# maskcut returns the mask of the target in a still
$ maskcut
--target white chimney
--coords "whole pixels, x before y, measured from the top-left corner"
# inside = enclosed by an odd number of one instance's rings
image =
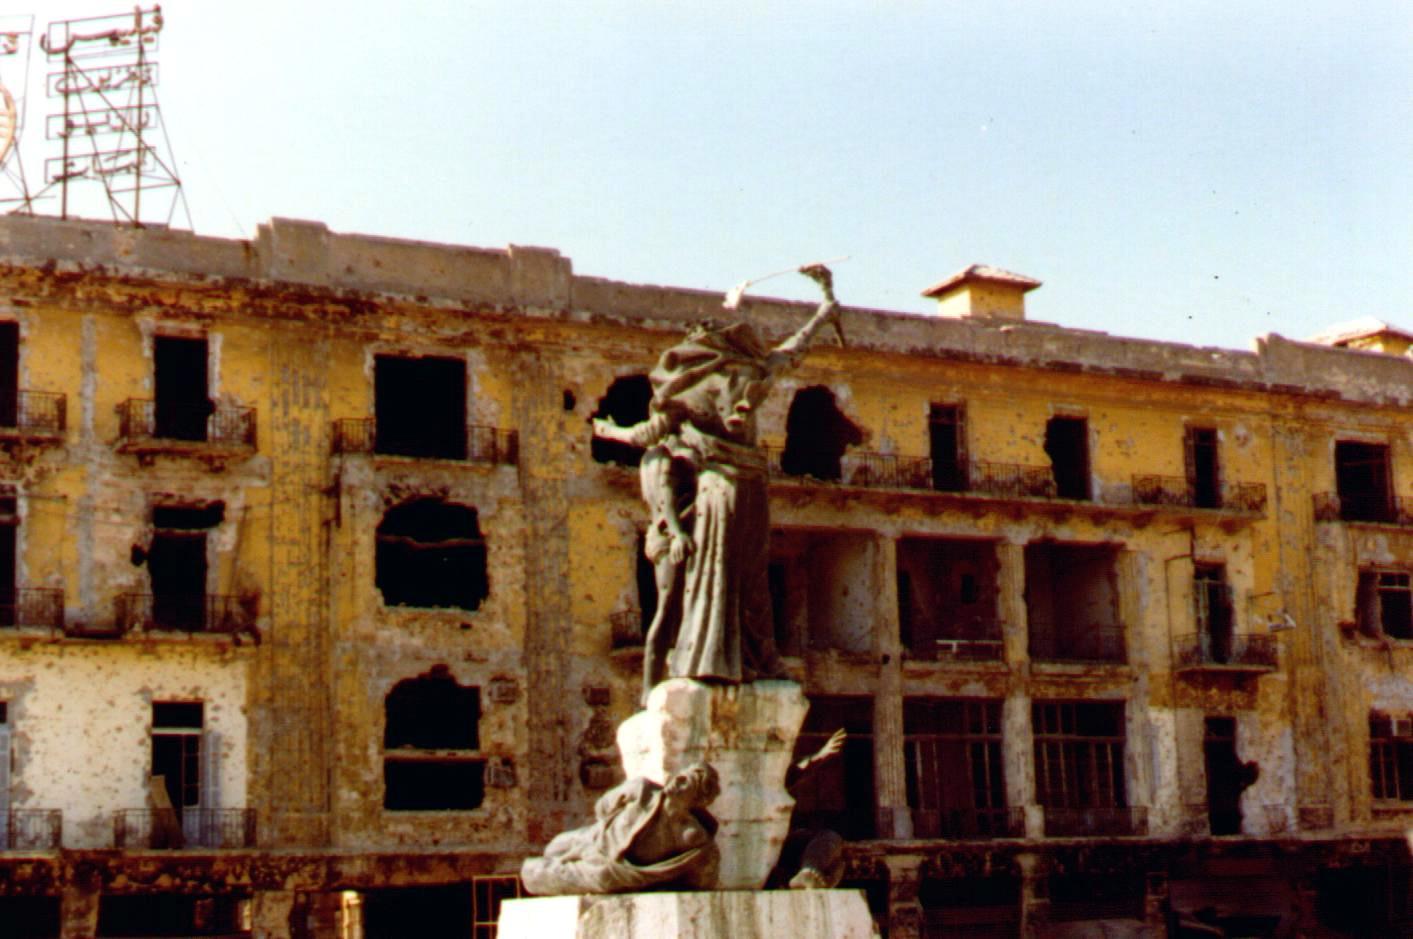
[[[1024,294],[1042,285],[1040,281],[997,268],[978,264],[969,267],[943,280],[923,291],[923,296],[936,298],[938,302],[936,315],[953,318],[1004,321],[1025,321]]]

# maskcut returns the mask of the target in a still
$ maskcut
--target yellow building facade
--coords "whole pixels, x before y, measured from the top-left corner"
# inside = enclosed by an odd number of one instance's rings
[[[633,451],[591,440],[589,419],[642,420],[655,358],[695,321],[743,316],[781,338],[807,317],[808,305],[755,300],[728,314],[716,294],[588,278],[552,249],[486,250],[336,234],[315,223],[273,220],[249,242],[13,216],[0,221],[0,757],[0,916],[34,935],[386,936],[427,915],[452,935],[492,936],[495,902],[514,891],[519,860],[589,814],[595,797],[619,780],[613,730],[637,706],[642,626],[656,600],[639,552],[645,521]],[[847,347],[827,338],[777,386],[758,418],[772,461],[772,591],[778,643],[814,703],[801,748],[847,728],[845,754],[796,791],[799,826],[836,829],[849,841],[846,885],[861,887],[890,936],[1074,935],[1102,920],[1156,935],[1402,934],[1409,926],[1407,828],[1413,812],[1413,433],[1413,364],[1405,356],[1264,336],[1247,353],[1121,338],[1025,320],[1023,296],[1037,281],[977,266],[932,288],[941,316],[846,309]]]

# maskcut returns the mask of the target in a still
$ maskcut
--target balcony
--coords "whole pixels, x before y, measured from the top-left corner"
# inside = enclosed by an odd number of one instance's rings
[[[1148,830],[1147,811],[1146,807],[1069,809],[1046,807],[1044,811],[1044,832],[1046,837],[1122,837],[1145,836]]]
[[[481,425],[467,425],[465,440],[441,440],[432,442],[423,448],[415,448],[417,452],[408,452],[414,448],[392,447],[380,443],[375,420],[370,418],[335,420],[333,427],[333,453],[338,454],[368,454],[495,464],[514,465],[518,463],[518,431]]]
[[[1404,527],[1413,527],[1413,504],[1402,498],[1375,492],[1371,493],[1318,493],[1313,496],[1314,517],[1317,522],[1352,522],[1389,525]]]
[[[1243,513],[1258,516],[1264,515],[1267,503],[1266,486],[1259,483],[1231,483],[1212,493],[1200,494],[1189,478],[1155,475],[1134,475],[1132,479],[1132,493],[1135,504],[1174,508]]]
[[[0,401],[0,441],[50,442],[62,439],[66,430],[67,416],[66,398],[65,394],[28,391],[19,391],[12,407],[8,401]]]
[[[256,847],[256,812],[252,809],[208,809],[189,807],[182,809],[138,809],[120,810],[114,814],[114,844],[116,848],[131,850],[154,849],[247,849]]]
[[[1176,640],[1176,669],[1179,673],[1194,671],[1213,671],[1256,674],[1274,671],[1278,666],[1278,652],[1274,636],[1231,636],[1223,639],[1205,634],[1180,636]]]
[[[1037,662],[1088,664],[1123,664],[1127,661],[1123,626],[1089,626],[1081,628],[1070,627],[1061,632],[1040,633],[1032,632],[1028,643],[1030,659]]]
[[[0,597],[0,627],[40,627],[58,630],[64,627],[64,593],[62,589],[39,588],[27,588],[14,591],[9,598]]]
[[[611,640],[612,650],[629,649],[642,649],[645,639],[645,632],[642,620],[643,613],[638,608],[630,608],[610,614]]]
[[[29,851],[58,850],[62,844],[62,814],[61,810],[39,809],[0,810],[0,851]]]
[[[218,404],[210,401],[198,402],[186,407],[168,407],[152,400],[128,399],[118,406],[119,426],[118,451],[148,458],[160,453],[206,456],[235,456],[253,452],[256,447],[256,412],[254,408]]]
[[[154,594],[128,593],[117,597],[115,627],[117,637],[138,630],[145,632],[166,631],[233,635],[258,635],[256,620],[258,613],[258,600],[232,595],[186,594]]]
[[[1025,836],[1024,809],[1017,808],[912,810],[914,837],[918,839],[979,840],[1001,838],[1020,838]]]
[[[911,457],[868,451],[849,450],[840,458],[840,474],[837,479],[825,480],[787,473],[783,466],[784,448],[764,446],[768,461],[769,473],[772,478],[805,482],[834,482],[853,487],[970,494],[1003,498],[1056,499],[1056,489],[1051,467],[974,461],[956,461],[934,467],[934,460],[924,457]]]

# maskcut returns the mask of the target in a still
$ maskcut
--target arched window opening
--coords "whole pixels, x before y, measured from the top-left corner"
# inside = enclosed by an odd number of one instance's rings
[[[376,532],[375,581],[386,605],[477,610],[489,593],[486,547],[474,508],[433,498],[418,498],[398,505],[385,512]]]
[[[425,811],[468,810],[480,807],[485,795],[485,760],[479,752],[480,688],[458,684],[445,665],[436,665],[425,675],[399,682],[385,698],[384,765],[384,808],[395,811]]]

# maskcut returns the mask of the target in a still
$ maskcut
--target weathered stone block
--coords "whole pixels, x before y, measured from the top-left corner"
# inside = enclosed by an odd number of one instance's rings
[[[715,840],[721,854],[719,887],[729,890],[763,887],[787,834],[794,801],[783,786],[798,732],[809,706],[799,684],[787,681],[763,681],[737,686],[711,685],[687,679],[670,679],[653,688],[646,708],[620,724],[617,737],[626,778],[644,777],[660,783],[683,768],[697,762],[708,762],[718,771],[723,791],[709,809],[721,824]]]
[[[501,908],[499,931],[500,939],[798,939],[802,937],[829,937],[833,939],[868,939],[879,936],[860,890],[784,890],[780,891],[727,891],[550,897],[506,901]]]

